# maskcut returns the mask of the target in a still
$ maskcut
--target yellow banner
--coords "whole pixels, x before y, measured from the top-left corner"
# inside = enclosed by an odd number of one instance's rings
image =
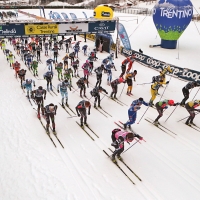
[[[32,24],[34,25],[25,25],[25,34],[28,35],[35,35],[39,34],[37,35],[44,34],[58,34],[58,24],[40,24],[36,25]]]

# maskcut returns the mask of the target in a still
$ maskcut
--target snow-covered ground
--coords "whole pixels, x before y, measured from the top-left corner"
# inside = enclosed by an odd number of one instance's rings
[[[159,121],[173,133],[169,131],[164,132],[149,123],[145,119],[155,119],[159,113],[154,109],[150,107],[141,122],[131,127],[146,140],[134,146],[122,155],[126,163],[142,181],[137,178],[128,168],[118,161],[120,166],[135,184],[135,185],[114,165],[104,153],[103,150],[110,154],[111,132],[116,126],[113,121],[126,122],[128,118],[127,113],[129,106],[133,100],[142,97],[148,102],[150,98],[150,84],[136,85],[151,82],[152,77],[158,73],[135,62],[133,66],[138,72],[133,88],[133,97],[126,96],[127,84],[123,90],[124,84],[119,85],[118,96],[119,100],[126,104],[122,106],[106,97],[102,99],[101,105],[111,116],[105,113],[101,113],[92,107],[88,122],[95,134],[88,130],[94,141],[76,124],[78,117],[70,118],[69,114],[59,105],[61,98],[60,94],[51,96],[48,92],[45,104],[53,103],[58,105],[58,111],[55,119],[58,137],[64,146],[64,150],[51,132],[51,136],[58,148],[54,147],[37,118],[35,110],[36,105],[31,106],[20,87],[20,83],[14,76],[14,71],[9,66],[3,53],[1,53],[0,60],[2,66],[0,70],[1,113],[0,120],[0,155],[1,159],[0,172],[0,197],[4,200],[46,199],[51,200],[57,199],[62,200],[128,200],[132,199],[141,200],[167,200],[171,199],[190,200],[198,200],[200,195],[200,174],[199,170],[200,164],[200,132],[184,125],[185,120],[178,122],[177,121],[189,115],[183,107],[178,107],[169,119],[165,121],[175,107],[169,107]],[[147,55],[155,54],[160,59],[164,59],[164,54],[168,54],[169,62],[174,61],[176,56],[163,49],[147,49],[148,45],[160,41],[155,39],[153,27],[145,32],[143,26],[150,27],[151,18],[146,19],[141,22],[131,40],[134,49],[142,48]],[[182,36],[186,39],[180,40],[179,59],[184,65],[184,52],[197,51],[191,60],[192,53],[188,55],[192,69],[196,67],[199,59],[197,42],[199,37],[195,32],[195,26],[191,24]],[[172,78],[162,98],[171,99],[179,103],[183,97],[181,89],[186,83],[176,79]],[[78,92],[69,91],[69,106],[74,111],[77,104],[81,99]],[[47,69],[45,64],[46,58],[43,51],[41,60],[43,64],[39,64],[39,78],[43,79],[43,75]],[[119,58],[114,61],[118,71],[113,71],[113,79],[117,78],[121,72],[120,65],[124,57],[119,54]],[[27,70],[26,78],[33,78],[36,82],[36,88],[41,85],[46,89],[46,81],[35,79],[31,72]],[[94,73],[89,79],[90,83],[86,93],[90,99],[90,92],[97,81]],[[100,65],[102,59],[106,57],[107,53],[97,53],[98,61],[94,63],[95,68]],[[102,86],[110,93],[112,88],[106,84],[107,75],[103,74]],[[137,123],[148,107],[142,106],[138,112]],[[56,71],[52,83],[56,87],[59,82]],[[193,99],[198,89],[197,87],[191,91],[189,100]],[[86,58],[81,51],[79,55],[80,63],[84,62]],[[62,61],[65,51],[61,49],[58,61]],[[13,50],[13,52],[23,68],[27,68]],[[72,78],[72,85],[77,89],[76,83],[78,79]],[[95,46],[91,41],[87,41],[90,50]],[[200,127],[198,114],[194,121]],[[82,38],[76,37],[81,41],[81,47],[84,43]],[[162,94],[165,88],[161,88],[158,93]],[[79,10],[76,17],[83,16]],[[136,28],[130,21],[132,27],[126,31]],[[13,49],[7,42],[7,49]],[[161,96],[157,96],[155,102],[159,101]],[[83,76],[81,68],[78,75]],[[193,36],[188,37],[193,29]],[[130,146],[126,143],[125,150]],[[94,98],[89,101],[93,104]],[[68,110],[73,117],[72,111]],[[199,93],[196,98],[200,98]]]

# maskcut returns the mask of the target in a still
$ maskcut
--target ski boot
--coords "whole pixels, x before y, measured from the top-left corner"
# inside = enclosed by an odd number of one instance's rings
[[[50,135],[49,128],[50,127],[46,126],[46,132],[49,136]]]
[[[98,104],[98,107],[101,108],[100,104]]]
[[[58,135],[57,134],[55,130],[55,128],[54,126],[53,130],[52,130],[54,135]]]
[[[94,108],[97,108],[96,105],[97,104],[94,104]]]
[[[129,97],[130,93],[127,91],[126,95],[127,94]]]
[[[153,123],[156,127],[157,126],[160,124],[158,121],[154,121]]]
[[[40,121],[41,118],[39,112],[37,116]]]
[[[191,126],[191,125],[187,120],[185,123],[186,125]]]
[[[125,131],[127,127],[127,124],[123,124],[124,126]]]
[[[53,91],[52,86],[51,84],[50,89],[52,91]]]
[[[122,157],[119,155],[117,155],[117,158],[121,161],[123,161]]]
[[[112,155],[111,158],[112,162],[116,164],[117,164],[117,162],[115,158],[116,157]]]
[[[82,128],[84,127],[82,121],[80,125]]]
[[[114,99],[117,99],[116,94],[114,95]]]
[[[65,105],[68,106],[68,102],[67,99]]]
[[[62,104],[63,109],[65,107],[63,101]]]
[[[85,120],[84,125],[87,126],[88,126],[87,122]]]
[[[85,95],[84,93],[84,97],[88,97]]]
[[[196,126],[196,124],[194,124],[191,120],[190,125]]]

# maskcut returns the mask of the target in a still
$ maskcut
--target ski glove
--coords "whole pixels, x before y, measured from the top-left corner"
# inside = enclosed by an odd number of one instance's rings
[[[44,96],[44,100],[46,100],[46,96]]]
[[[169,81],[167,81],[166,84],[169,84]]]
[[[79,112],[78,114],[77,114],[79,118],[80,116]]]
[[[59,93],[59,90],[56,91]]]
[[[107,90],[105,93],[108,94]]]
[[[90,112],[88,112],[88,115],[90,115]]]
[[[168,107],[169,106],[165,106],[164,109],[167,109]]]
[[[180,103],[175,103],[174,106],[180,105]]]
[[[71,87],[69,88],[70,90],[71,92]]]

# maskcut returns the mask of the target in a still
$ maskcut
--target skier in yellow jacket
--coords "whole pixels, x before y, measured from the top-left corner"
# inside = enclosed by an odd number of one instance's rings
[[[168,81],[166,82],[164,81],[165,79],[163,75],[161,76],[159,76],[153,77],[152,83],[153,83],[151,86],[151,94],[152,96],[149,103],[149,106],[153,106],[154,105],[153,102],[158,94],[158,90],[162,84],[167,84],[170,82]]]

